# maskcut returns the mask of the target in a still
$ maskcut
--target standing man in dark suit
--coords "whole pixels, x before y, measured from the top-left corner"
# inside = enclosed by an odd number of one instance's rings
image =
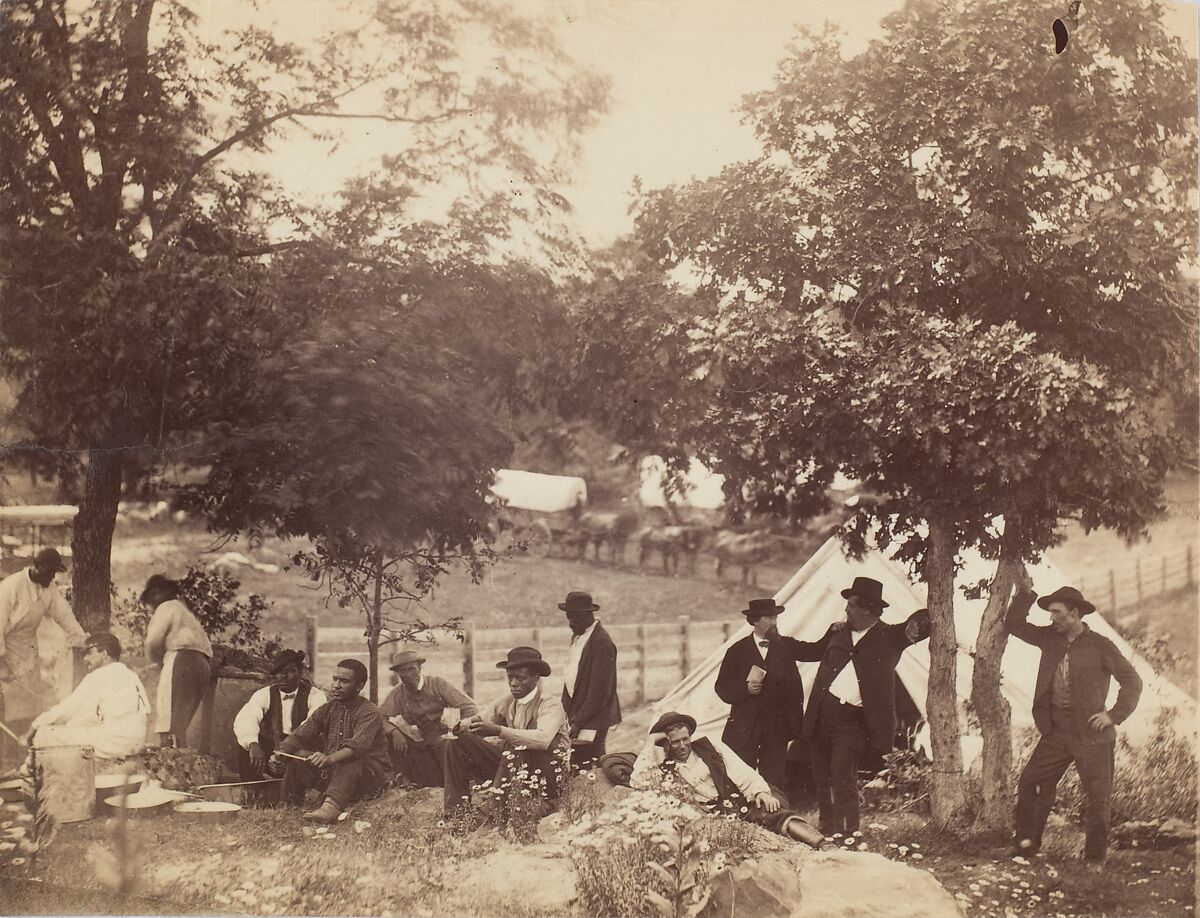
[[[563,706],[568,719],[572,744],[572,765],[581,770],[592,768],[605,751],[606,734],[611,727],[622,722],[617,692],[616,647],[610,636],[593,614],[600,609],[588,592],[569,592],[565,601],[557,605],[565,614],[572,633],[569,655],[564,672]]]
[[[1044,827],[1055,800],[1057,786],[1070,763],[1074,762],[1087,802],[1084,856],[1092,870],[1102,870],[1107,850],[1117,726],[1135,711],[1143,684],[1139,676],[1110,639],[1091,631],[1081,618],[1096,610],[1074,587],[1063,587],[1036,602],[1051,614],[1050,626],[1034,626],[1025,620],[1036,596],[1027,573],[1006,613],[1007,633],[1042,649],[1033,702],[1033,717],[1041,736],[1019,779],[1015,819],[1016,853],[1030,856],[1040,848]],[[1106,709],[1111,679],[1115,677],[1121,687],[1112,709]]]
[[[752,628],[752,633],[729,647],[721,664],[715,686],[716,694],[732,708],[721,739],[744,762],[759,772],[771,786],[779,787],[784,784],[788,743],[802,735],[804,690],[795,662],[820,660],[831,635],[840,624],[834,626],[817,642],[804,642],[780,635],[776,627],[778,616],[784,609],[772,599],[753,599],[743,612]]]
[[[814,778],[817,788],[821,831],[827,835],[848,835],[860,830],[857,772],[860,758],[870,746],[883,755],[892,749],[895,730],[895,669],[905,648],[929,636],[929,618],[926,610],[917,611],[903,624],[884,624],[879,619],[888,604],[882,598],[882,583],[870,578],[856,576],[851,587],[842,591],[849,626],[831,637],[822,656],[809,706],[804,718],[804,735],[810,738]]]

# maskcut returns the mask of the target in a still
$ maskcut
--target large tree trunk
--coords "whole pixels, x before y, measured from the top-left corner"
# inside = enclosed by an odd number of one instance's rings
[[[955,566],[957,546],[952,526],[940,519],[930,519],[929,524],[929,546],[924,565],[931,627],[929,643],[930,663],[927,702],[933,760],[930,796],[933,822],[942,826],[961,821],[965,802],[956,684],[957,642],[953,607]]]
[[[121,454],[118,450],[95,449],[88,452],[82,500],[74,524],[72,542],[72,604],[76,616],[85,630],[92,632],[108,630],[111,616],[111,551],[122,478]]]
[[[1011,591],[1021,567],[1020,557],[1005,539],[980,626],[974,662],[971,700],[979,721],[983,744],[980,775],[981,793],[976,819],[976,828],[1007,834],[1011,832],[1014,798],[1012,765],[1011,709],[1002,691],[1001,663],[1007,642],[1004,620]]]

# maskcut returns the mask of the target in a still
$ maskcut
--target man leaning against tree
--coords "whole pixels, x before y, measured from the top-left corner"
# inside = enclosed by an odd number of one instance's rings
[[[1047,820],[1055,800],[1057,785],[1070,764],[1075,764],[1086,801],[1086,827],[1084,857],[1093,871],[1102,869],[1107,850],[1117,727],[1136,709],[1142,686],[1140,677],[1111,640],[1091,630],[1081,619],[1096,610],[1076,588],[1065,586],[1039,600],[1026,572],[1006,616],[1007,633],[1041,649],[1041,659],[1034,691],[1033,718],[1041,736],[1019,779],[1015,819],[1015,851],[1029,856],[1039,849]],[[1050,626],[1034,626],[1026,619],[1034,600],[1050,614]],[[1113,708],[1105,709],[1112,678],[1121,686]]]

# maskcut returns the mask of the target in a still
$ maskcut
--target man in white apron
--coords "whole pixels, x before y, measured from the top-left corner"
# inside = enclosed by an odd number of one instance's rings
[[[82,647],[87,636],[75,617],[69,605],[54,583],[55,576],[66,569],[58,552],[52,548],[44,548],[38,552],[29,568],[15,573],[0,581],[0,717],[12,727],[14,723],[26,723],[57,700],[41,677],[37,629],[48,616],[63,630],[68,648]]]

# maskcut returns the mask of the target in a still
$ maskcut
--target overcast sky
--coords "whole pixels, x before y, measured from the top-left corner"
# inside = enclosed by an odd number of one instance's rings
[[[564,191],[575,208],[578,228],[591,243],[608,244],[631,225],[626,213],[635,175],[651,188],[716,173],[723,165],[756,155],[757,145],[751,130],[740,122],[736,109],[743,95],[767,87],[798,23],[817,28],[827,19],[839,23],[847,33],[847,52],[856,53],[881,34],[880,19],[902,5],[903,0],[516,0],[516,4],[560,19],[565,47],[578,60],[612,77],[611,108],[582,139],[582,157],[572,186]],[[302,145],[293,148],[283,170],[288,183],[316,194],[333,193],[351,173],[378,164],[380,155],[388,151],[387,127],[358,122],[355,138],[332,155],[310,155]],[[248,13],[238,0],[209,0],[209,23],[231,24],[235,18],[276,14],[281,31],[317,32],[337,25],[336,5],[328,0],[263,0],[259,13]],[[1165,0],[1168,25],[1196,56],[1197,6],[1193,1]],[[1052,44],[1050,21],[1044,27],[1046,45]]]

